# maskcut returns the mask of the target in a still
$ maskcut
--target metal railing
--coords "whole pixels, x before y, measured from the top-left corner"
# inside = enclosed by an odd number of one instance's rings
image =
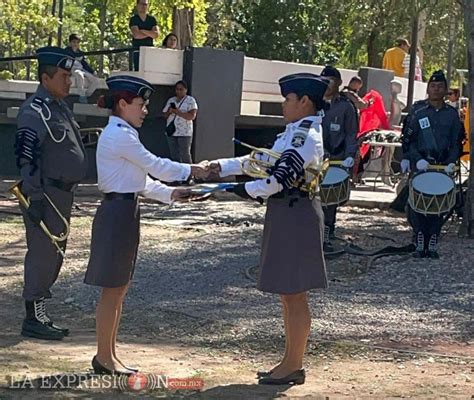
[[[97,50],[85,52],[84,53],[85,56],[100,56],[101,60],[99,61],[99,65],[103,65],[103,57],[108,55],[110,59],[115,55],[124,53],[128,53],[128,59],[126,63],[129,71],[133,71],[133,52],[135,49],[131,47],[126,47],[128,48],[124,48],[101,50]],[[3,63],[25,62],[26,66],[26,70],[25,77],[27,81],[31,79],[31,75],[30,71],[31,67],[31,62],[37,59],[36,55],[21,55],[23,56],[6,57],[0,58],[0,69]],[[99,69],[98,68],[97,73],[98,77],[104,77],[104,71]],[[121,64],[115,60],[115,62],[111,62],[112,66],[119,65]],[[10,71],[14,70],[12,67],[5,69]]]

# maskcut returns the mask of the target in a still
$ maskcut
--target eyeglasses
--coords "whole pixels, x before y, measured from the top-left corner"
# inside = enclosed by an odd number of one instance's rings
[[[448,95],[453,95],[455,93],[453,92],[448,92]]]

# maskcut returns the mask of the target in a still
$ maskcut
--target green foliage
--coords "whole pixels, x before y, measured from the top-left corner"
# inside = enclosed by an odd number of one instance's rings
[[[194,44],[244,51],[247,56],[288,61],[322,64],[334,64],[340,67],[356,69],[364,65],[380,67],[384,51],[393,45],[396,37],[404,37],[410,40],[411,19],[416,10],[426,9],[427,27],[422,47],[424,51],[424,71],[426,76],[435,69],[446,68],[449,37],[448,33],[451,21],[458,21],[454,42],[454,67],[467,68],[466,50],[461,12],[457,0],[207,0],[162,0],[150,2],[150,14],[156,17],[161,34],[154,44],[159,46],[163,37],[171,31],[173,8],[193,7],[195,11]],[[84,51],[112,48],[128,47],[131,43],[128,21],[134,10],[136,0],[65,0],[63,27],[63,45],[71,32],[79,33],[82,37],[81,47]],[[51,15],[52,0],[2,0],[0,11],[0,57],[32,53],[36,48],[46,45],[50,36],[55,44],[59,21]],[[127,53],[104,58],[104,74],[113,69],[122,69],[128,67]],[[25,63],[19,62],[0,66],[1,69],[9,68],[17,78],[26,77]],[[94,69],[99,67],[99,57],[89,57]],[[105,18],[101,29],[101,10]]]
[[[62,22],[63,46],[67,45],[67,39],[70,33],[79,33],[82,38],[81,47],[84,51],[104,49],[129,47],[131,43],[131,35],[129,29],[129,18],[134,14],[135,0],[64,0],[64,17]],[[1,0],[0,15],[0,57],[16,56],[33,53],[36,48],[47,45],[49,37],[53,39],[52,44],[55,45],[59,23],[58,17],[51,16],[52,0]],[[194,43],[198,46],[202,45],[206,39],[207,26],[206,15],[207,4],[205,0],[164,0],[152,2],[149,13],[156,17],[161,34],[155,41],[155,45],[159,46],[163,37],[172,30],[172,17],[173,7],[182,8],[187,7],[194,8],[195,14],[195,22]],[[106,74],[110,69],[121,68],[126,68],[128,64],[127,54],[118,54],[105,59],[104,66]],[[26,78],[25,62],[16,62],[5,65],[0,65],[0,69],[8,66],[17,78]],[[96,70],[99,66],[99,56],[93,56],[88,60]],[[105,10],[105,22],[101,30],[101,10]],[[29,34],[29,44],[26,42]]]
[[[215,0],[209,8],[207,15],[209,25],[207,45],[243,51],[249,56],[290,61],[323,64],[332,63],[340,67],[356,69],[364,65],[380,67],[385,49],[393,47],[395,40],[399,37],[411,38],[412,17],[416,10],[426,9],[427,22],[426,33],[422,46],[425,54],[424,67],[427,72],[440,68],[446,69],[449,25],[451,18],[460,19],[460,13],[456,0],[375,0]],[[466,68],[466,52],[461,22],[457,31],[454,50],[454,65],[458,68]]]

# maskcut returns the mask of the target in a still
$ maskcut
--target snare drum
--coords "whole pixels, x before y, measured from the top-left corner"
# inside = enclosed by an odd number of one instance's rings
[[[334,166],[330,166],[328,169],[323,181],[320,186],[320,194],[322,206],[339,205],[345,202],[349,199],[350,190],[349,189],[349,173],[344,169]]]
[[[427,171],[416,174],[409,182],[409,204],[412,209],[417,212],[426,215],[439,215],[447,213],[455,206],[456,201],[455,184],[452,178],[446,174],[441,172]]]

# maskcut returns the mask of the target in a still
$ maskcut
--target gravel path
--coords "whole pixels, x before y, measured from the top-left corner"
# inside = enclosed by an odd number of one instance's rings
[[[263,294],[255,289],[254,274],[258,260],[264,208],[254,203],[222,200],[203,203],[187,204],[170,208],[148,204],[143,205],[142,239],[137,268],[126,302],[124,323],[128,329],[139,331],[143,329],[179,337],[188,342],[200,343],[208,341],[241,342],[248,338],[281,340],[283,332],[278,296]],[[329,290],[311,293],[314,338],[362,340],[366,342],[401,341],[407,337],[435,341],[472,341],[474,242],[456,238],[456,225],[442,239],[440,260],[416,260],[405,254],[380,258],[368,269],[368,257],[345,255],[327,262],[330,285]],[[339,215],[337,235],[364,248],[376,248],[388,245],[409,243],[410,233],[403,215],[375,209],[371,210],[345,207]],[[68,262],[68,273],[63,274],[57,286],[62,296],[86,313],[93,312],[97,295],[96,289],[81,284],[87,259],[87,246],[91,217],[79,219],[84,244],[75,246]],[[80,215],[93,214],[94,202],[81,204]]]

